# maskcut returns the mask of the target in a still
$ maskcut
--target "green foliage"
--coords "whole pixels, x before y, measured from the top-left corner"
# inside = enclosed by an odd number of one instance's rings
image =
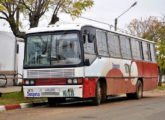
[[[165,83],[163,83],[162,86],[159,86],[155,89],[158,90],[165,90]]]
[[[19,20],[19,16],[20,12],[23,8],[20,2],[23,0],[0,0],[0,19],[2,19],[6,20],[9,24],[15,36],[20,37],[24,38],[22,37],[24,37],[24,33],[23,32],[21,33],[19,29],[20,25],[21,25],[21,21]]]
[[[79,0],[76,2],[72,3],[72,5],[70,5],[67,9],[67,5],[65,3],[62,7],[61,13],[62,12],[64,11],[68,13],[73,17],[79,17],[82,13],[82,11],[86,11],[88,9],[86,8],[91,8],[92,7],[94,3],[93,0]],[[71,4],[69,3],[73,0],[68,0],[67,4]]]
[[[156,42],[157,48],[156,47],[157,53],[157,60],[160,71],[163,71],[165,68],[165,35],[164,38],[163,37],[160,41]],[[165,31],[164,32],[165,34]]]
[[[0,5],[0,11],[6,11],[6,8],[4,6]]]
[[[87,10],[87,9],[92,7],[94,3],[94,1],[92,0],[20,0],[19,4],[16,5],[19,5],[21,9],[22,7],[21,11],[25,14],[23,15],[28,15],[34,13],[34,14],[38,14],[39,18],[40,17],[44,14],[51,9],[54,9],[54,14],[55,12],[57,16],[58,12],[64,12],[69,14],[73,17],[79,17],[82,13],[82,12]],[[10,1],[12,0],[7,0]],[[19,0],[15,0],[17,1]]]
[[[26,17],[29,19],[30,27],[30,28],[38,26],[40,19],[46,12],[53,10],[52,18],[51,16],[50,19],[50,24],[54,24],[59,20],[58,15],[59,12],[64,12],[69,14],[74,18],[81,16],[82,12],[85,11],[93,6],[94,2],[93,0],[0,0],[0,19],[3,19],[7,21],[10,25],[13,32],[15,36],[20,37],[24,37],[25,34],[22,31],[21,33],[19,28],[20,28],[22,24],[20,20],[20,14],[22,13]]]
[[[128,26],[128,33],[132,33],[130,34],[147,39],[155,42],[156,44],[157,61],[158,65],[159,75],[162,76],[165,72],[165,17],[162,17],[162,19],[155,17],[152,16],[148,18],[143,20],[144,19],[134,19]],[[161,83],[161,78],[160,76],[159,83]]]

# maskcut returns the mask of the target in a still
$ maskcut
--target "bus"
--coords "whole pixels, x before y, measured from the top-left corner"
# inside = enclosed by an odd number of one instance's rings
[[[108,96],[120,94],[126,94],[128,98],[134,98],[139,99],[143,97],[143,91],[148,91],[157,87],[158,76],[155,50],[155,46],[154,42],[132,36],[108,30],[108,29],[99,28],[92,25],[70,24],[63,25],[51,25],[41,28],[33,28],[26,32],[24,65],[24,73],[23,88],[25,97],[41,97],[48,98],[48,104],[53,105],[72,98],[85,100],[86,99],[90,99],[94,105],[98,105],[106,100]]]

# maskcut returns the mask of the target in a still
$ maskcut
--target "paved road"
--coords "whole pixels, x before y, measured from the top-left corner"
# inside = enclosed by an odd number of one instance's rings
[[[53,107],[51,108],[47,106],[38,107],[32,108],[28,108],[20,110],[14,110],[0,113],[0,120],[165,120],[165,92],[146,92],[144,98],[140,100],[128,100],[126,97],[122,97],[108,100],[107,102],[102,104],[99,106],[93,106],[89,103],[83,103],[67,104],[58,105],[57,107]]]

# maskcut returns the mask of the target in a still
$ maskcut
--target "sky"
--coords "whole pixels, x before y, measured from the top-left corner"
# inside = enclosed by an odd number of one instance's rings
[[[118,19],[118,27],[124,29],[126,29],[126,27],[130,22],[132,20],[136,18],[138,19],[142,18],[146,18],[150,16],[155,16],[160,17],[163,15],[165,15],[165,9],[164,4],[165,6],[165,0],[94,0],[94,2],[95,2],[93,7],[82,14],[82,16],[88,18],[96,20],[110,24],[114,25],[114,19],[124,12],[126,10],[136,1],[137,1],[137,5],[129,10],[129,11],[122,16]],[[99,24],[97,23],[93,22],[83,19],[80,18],[73,21],[70,16],[66,14],[60,13],[59,16],[62,23],[80,23],[95,24]],[[49,13],[43,17],[41,22],[40,22],[39,26],[47,26],[49,19],[48,19],[50,15]],[[1,29],[6,30],[10,30],[9,25],[5,22],[1,20],[0,21],[0,31]],[[24,23],[24,26],[28,26],[29,24],[26,19],[23,23]],[[107,27],[109,26],[105,25],[103,26]],[[29,27],[25,27],[26,29]]]

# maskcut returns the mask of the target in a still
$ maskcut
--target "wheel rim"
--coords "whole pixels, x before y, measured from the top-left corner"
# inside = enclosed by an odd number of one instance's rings
[[[98,97],[100,103],[101,101],[101,87],[99,85],[98,92]]]

